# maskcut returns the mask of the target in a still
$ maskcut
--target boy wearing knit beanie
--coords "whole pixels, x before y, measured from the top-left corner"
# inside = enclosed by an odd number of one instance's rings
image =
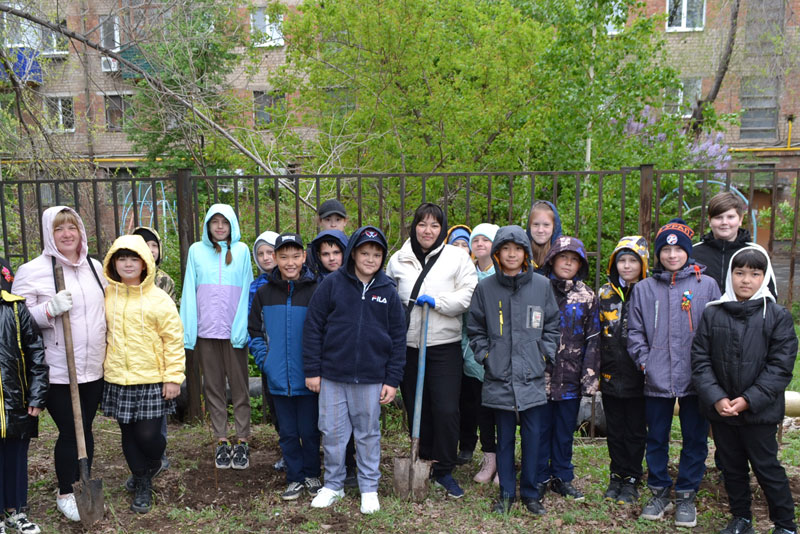
[[[656,263],[653,275],[637,283],[633,288],[628,325],[628,352],[645,375],[645,415],[647,424],[646,455],[648,470],[647,484],[653,495],[642,510],[641,518],[658,521],[673,508],[672,495],[673,482],[668,471],[670,431],[675,400],[679,401],[682,444],[677,480],[675,484],[676,496],[675,526],[692,527],[696,525],[695,497],[704,473],[707,447],[708,422],[699,409],[698,396],[691,382],[691,344],[705,306],[720,297],[719,287],[713,279],[702,274],[705,269],[691,258],[693,231],[682,219],[675,218],[659,229],[655,242]]]

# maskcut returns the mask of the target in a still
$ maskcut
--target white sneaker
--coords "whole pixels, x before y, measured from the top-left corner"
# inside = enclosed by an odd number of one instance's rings
[[[57,498],[57,509],[62,512],[67,519],[75,522],[80,521],[80,517],[75,499],[74,494],[69,494],[63,498]]]
[[[369,492],[361,494],[361,505],[360,510],[362,514],[372,514],[380,510],[380,506],[377,492]]]
[[[19,534],[40,534],[41,531],[39,526],[29,520],[28,519],[25,513],[17,513],[10,516],[2,523],[3,527],[16,532]],[[5,533],[7,530],[0,530],[0,533]]]
[[[325,508],[330,506],[345,496],[343,488],[337,491],[327,487],[323,487],[318,492],[311,502],[311,507],[316,508]]]

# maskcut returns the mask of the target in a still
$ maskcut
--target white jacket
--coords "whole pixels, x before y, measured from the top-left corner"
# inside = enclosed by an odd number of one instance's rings
[[[427,347],[462,341],[462,316],[468,309],[478,280],[475,268],[468,254],[462,249],[451,245],[443,244],[428,254],[425,261],[443,248],[440,256],[423,281],[419,294],[434,297],[436,307],[430,311],[427,338]],[[385,273],[397,283],[397,290],[402,302],[407,304],[412,290],[423,267],[412,251],[410,240],[406,240],[402,247],[389,260]],[[414,306],[411,314],[409,328],[407,334],[407,346],[419,349],[421,329],[422,311],[421,306]]]

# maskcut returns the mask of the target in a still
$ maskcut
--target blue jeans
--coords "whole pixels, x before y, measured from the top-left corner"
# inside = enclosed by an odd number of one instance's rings
[[[7,438],[0,440],[0,485],[0,502],[3,506],[2,510],[14,510],[18,512],[27,507],[28,477],[27,471],[28,465],[28,451],[30,439]]]
[[[541,436],[536,484],[546,482],[552,478],[558,478],[565,482],[571,482],[574,478],[574,467],[571,461],[572,457],[573,438],[577,423],[577,418],[580,405],[580,398],[557,401],[548,401],[545,407],[541,425]]]
[[[707,444],[709,422],[699,411],[697,395],[678,398],[680,409],[679,417],[681,429],[682,441],[677,482],[675,486],[676,491],[697,491],[705,471],[705,462],[708,453]],[[672,486],[672,480],[668,472],[669,448],[669,441],[675,398],[645,397],[645,407],[647,427],[646,458],[648,469],[648,486],[659,489]]]
[[[318,478],[320,474],[320,434],[318,428],[318,398],[317,394],[288,397],[280,395],[273,395],[279,426],[279,443],[286,465],[286,483],[297,482],[303,483],[306,478]]]
[[[536,488],[536,478],[542,416],[546,410],[546,405],[542,405],[518,412],[520,429],[522,461],[521,465],[520,492],[521,497],[538,499],[540,496]],[[500,496],[504,499],[514,499],[516,495],[516,475],[514,467],[517,418],[515,412],[504,410],[494,410],[494,415],[497,433],[497,446],[496,453],[497,469],[500,482]]]

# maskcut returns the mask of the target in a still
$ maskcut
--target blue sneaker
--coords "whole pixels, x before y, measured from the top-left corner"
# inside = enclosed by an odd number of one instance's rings
[[[464,496],[464,491],[450,473],[435,478],[435,483],[436,485],[444,488],[447,492],[447,496],[454,499],[458,499]]]

